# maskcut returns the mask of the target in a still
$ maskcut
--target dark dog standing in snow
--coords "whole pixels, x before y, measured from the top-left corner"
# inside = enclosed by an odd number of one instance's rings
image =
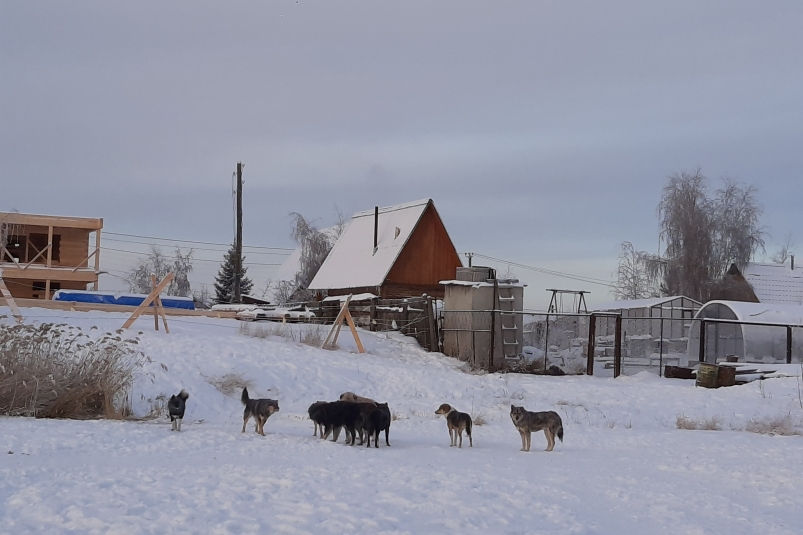
[[[167,405],[168,411],[172,424],[171,431],[181,431],[181,424],[185,413],[186,405],[186,400],[188,399],[189,395],[183,388],[178,395],[172,395]]]
[[[245,406],[243,419],[244,421],[242,431],[244,434],[246,430],[246,425],[250,417],[254,416],[255,422],[255,431],[264,437],[264,426],[270,416],[279,410],[279,406],[278,401],[270,399],[250,399],[247,388],[244,388],[242,393],[241,400]]]
[[[392,417],[387,403],[378,403],[373,407],[364,403],[368,408],[362,410],[362,430],[364,430],[367,436],[367,447],[371,446],[371,437],[373,434],[375,447],[379,448],[378,444],[380,431],[384,430],[385,434],[386,444],[389,448],[389,429]]]

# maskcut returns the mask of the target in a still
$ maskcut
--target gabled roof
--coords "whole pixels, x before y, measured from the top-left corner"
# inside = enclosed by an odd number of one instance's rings
[[[310,284],[308,289],[319,290],[372,287],[381,286],[430,203],[430,198],[392,206],[379,209],[377,251],[373,248],[374,234],[374,210],[356,212]]]
[[[699,307],[703,304],[686,296],[669,296],[667,297],[661,297],[641,299],[615,301],[604,303],[595,307],[593,311],[627,310],[643,308],[649,308],[663,305],[672,301],[683,298],[693,302]]]
[[[769,303],[803,305],[803,266],[796,266],[793,272],[789,264],[759,263],[748,263],[741,273],[750,284],[760,303]]]

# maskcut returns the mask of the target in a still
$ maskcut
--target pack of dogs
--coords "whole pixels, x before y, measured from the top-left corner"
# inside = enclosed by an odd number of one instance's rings
[[[337,442],[341,431],[345,429],[346,443],[354,446],[359,436],[360,444],[370,448],[372,437],[375,448],[379,448],[380,432],[384,431],[385,445],[390,448],[389,433],[392,417],[388,403],[379,403],[372,399],[349,392],[344,392],[337,401],[316,401],[309,406],[308,415],[314,426],[313,435],[325,440],[331,435],[333,442]],[[546,452],[553,451],[556,436],[563,443],[564,432],[561,418],[558,413],[551,411],[533,412],[519,406],[511,405],[510,416],[513,424],[520,435],[522,443],[521,451],[530,452],[532,432],[544,431],[547,442]],[[450,439],[450,447],[462,448],[463,434],[468,438],[469,447],[473,447],[473,421],[469,414],[458,411],[449,404],[443,403],[434,413],[445,417]],[[246,432],[246,425],[252,417],[255,422],[255,433],[265,436],[264,427],[270,416],[279,411],[279,401],[271,399],[251,399],[246,387],[242,390],[241,401],[244,406],[242,433]],[[180,432],[189,395],[183,388],[178,394],[170,397],[167,407],[173,430]]]

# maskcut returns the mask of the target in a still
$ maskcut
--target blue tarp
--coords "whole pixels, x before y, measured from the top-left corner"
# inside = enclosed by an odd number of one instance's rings
[[[53,300],[88,303],[139,306],[148,295],[136,294],[126,294],[106,292],[100,292],[73,290],[59,290],[54,295]],[[191,298],[164,296],[160,296],[161,302],[165,308],[171,308],[195,310],[194,303]]]

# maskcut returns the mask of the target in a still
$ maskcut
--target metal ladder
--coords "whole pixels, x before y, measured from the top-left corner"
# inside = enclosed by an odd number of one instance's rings
[[[519,361],[522,357],[522,351],[517,340],[517,336],[516,315],[514,311],[514,299],[512,288],[508,287],[498,287],[498,307],[502,338],[503,352],[505,359],[509,361]]]

